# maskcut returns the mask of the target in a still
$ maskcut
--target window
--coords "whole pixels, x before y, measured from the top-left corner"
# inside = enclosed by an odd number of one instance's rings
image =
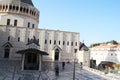
[[[30,22],[28,22],[28,27],[27,25],[28,29],[30,26]]]
[[[17,26],[17,20],[14,20],[14,26]]]
[[[15,6],[13,6],[13,10],[15,10]]]
[[[113,56],[112,52],[111,55],[112,56]]]
[[[65,41],[63,41],[63,46],[65,43]]]
[[[28,39],[28,43],[30,41],[29,37]]]
[[[59,44],[60,46],[60,42],[59,40]]]
[[[77,42],[75,44],[77,47]]]
[[[13,9],[12,8],[11,4],[9,7],[9,10]]]
[[[8,36],[8,41],[10,41],[10,36]]]
[[[71,46],[73,46],[73,42],[71,42]]]
[[[68,40],[67,45],[69,45],[69,41]]]
[[[7,19],[7,25],[10,25],[10,19]]]
[[[32,24],[32,28],[34,28],[34,24]]]
[[[2,9],[2,5],[0,5],[0,11]]]
[[[56,44],[56,40],[54,40],[54,44]]]
[[[47,40],[45,40],[45,44],[47,44]]]
[[[51,41],[50,39],[50,43],[51,45]]]
[[[22,12],[23,8],[21,6],[20,8],[20,12]]]
[[[29,10],[27,8],[26,12],[27,14]]]
[[[17,12],[19,8],[19,7],[17,5],[16,10]]]
[[[18,37],[18,43],[20,41],[20,37]]]

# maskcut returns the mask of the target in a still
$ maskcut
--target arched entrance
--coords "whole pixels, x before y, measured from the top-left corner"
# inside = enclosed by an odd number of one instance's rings
[[[13,46],[12,45],[10,42],[6,42],[5,45],[4,43],[2,47],[4,48],[4,53],[3,58],[9,58],[10,55],[10,51]]]
[[[58,61],[59,59],[59,51],[60,53],[59,49],[55,49],[54,61]]]
[[[38,54],[34,53],[26,53],[25,55],[24,66],[24,70],[38,70],[39,68],[39,58]]]
[[[10,50],[10,49],[9,45],[6,45],[4,49],[4,58],[9,58]]]

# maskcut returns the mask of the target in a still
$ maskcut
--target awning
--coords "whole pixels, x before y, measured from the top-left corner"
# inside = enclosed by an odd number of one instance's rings
[[[22,54],[26,54],[29,53],[27,54],[32,53],[37,53],[43,55],[49,55],[47,52],[41,51],[37,49],[30,48],[28,49],[20,50],[15,53]]]

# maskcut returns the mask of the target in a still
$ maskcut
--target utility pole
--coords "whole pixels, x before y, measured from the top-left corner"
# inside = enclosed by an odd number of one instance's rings
[[[76,55],[77,49],[73,49],[75,50],[75,54],[74,63],[73,75],[73,80],[75,80],[75,67]]]

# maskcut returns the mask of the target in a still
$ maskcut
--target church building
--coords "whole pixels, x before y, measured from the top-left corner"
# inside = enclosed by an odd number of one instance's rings
[[[53,61],[51,62],[58,61],[60,62],[65,61],[73,61],[75,57],[75,50],[77,50],[79,49],[80,39],[80,33],[76,32],[62,31],[58,30],[40,29],[42,28],[38,27],[38,24],[40,24],[39,20],[40,12],[34,5],[31,0],[0,0],[0,60],[6,60],[21,61],[23,71],[25,69],[29,69],[40,70],[40,66],[41,60],[46,61]],[[35,66],[32,66],[28,63],[33,63],[31,62],[36,63]]]

